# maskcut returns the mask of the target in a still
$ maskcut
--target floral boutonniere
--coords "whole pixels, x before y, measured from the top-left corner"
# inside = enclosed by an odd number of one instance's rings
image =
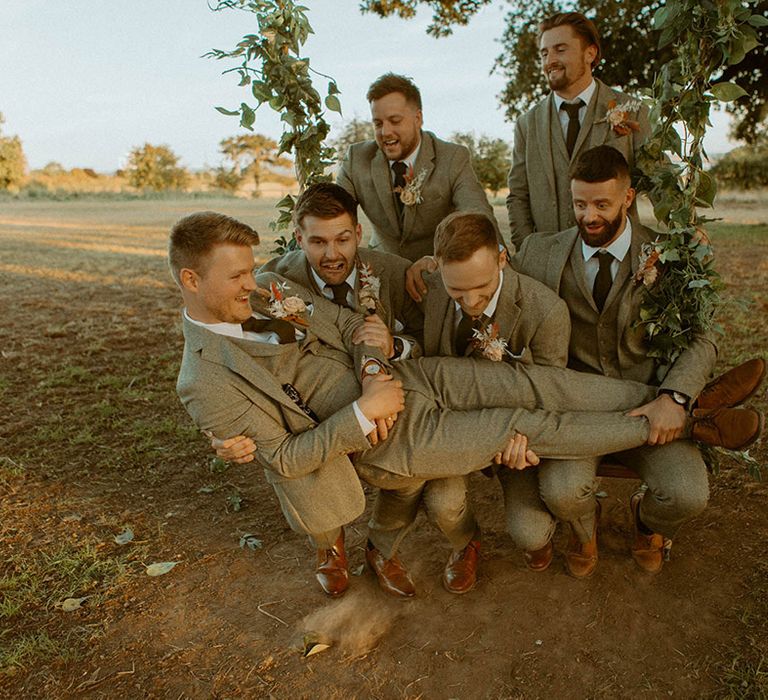
[[[286,296],[286,292],[288,288],[287,283],[278,283],[272,282],[270,285],[270,291],[258,288],[258,293],[268,301],[268,312],[271,317],[278,319],[282,319],[303,326],[309,326],[309,322],[304,316],[308,310],[306,303],[299,297],[294,295],[290,296]]]
[[[595,123],[602,123],[607,122],[617,136],[625,136],[629,134],[633,131],[638,132],[640,128],[639,122],[630,118],[631,113],[637,114],[642,105],[640,101],[636,100],[632,100],[625,102],[617,106],[616,100],[612,100],[607,103],[608,108],[604,118]]]
[[[379,278],[373,274],[373,270],[369,264],[363,263],[358,259],[357,266],[360,287],[358,297],[359,304],[364,309],[366,314],[374,314],[380,309],[380,291],[381,283]]]
[[[525,347],[519,355],[516,355],[508,349],[508,341],[499,337],[499,326],[495,322],[484,328],[474,330],[472,341],[475,347],[481,351],[483,356],[492,361],[498,362],[503,360],[505,356],[517,360],[521,359],[525,352]]]
[[[646,287],[651,288],[656,282],[660,273],[660,249],[652,243],[644,243],[641,248],[641,252],[639,256],[639,266],[637,271],[634,276],[634,280],[638,284],[642,283]]]
[[[413,166],[409,166],[409,170],[404,176],[406,183],[405,187],[398,187],[393,190],[399,193],[400,200],[406,206],[411,206],[422,203],[423,199],[422,194],[422,188],[427,175],[427,168],[421,169],[418,175],[414,176]]]

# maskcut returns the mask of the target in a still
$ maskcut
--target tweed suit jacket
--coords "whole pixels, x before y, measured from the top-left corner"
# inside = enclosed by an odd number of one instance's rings
[[[414,176],[426,170],[426,177],[422,189],[422,203],[405,207],[402,226],[399,219],[388,158],[381,151],[375,141],[366,141],[350,146],[337,174],[337,183],[348,191],[359,203],[373,226],[373,235],[369,246],[414,261],[424,255],[432,254],[435,229],[443,218],[454,211],[471,211],[484,213],[496,224],[491,206],[472,169],[468,150],[463,146],[443,141],[430,132],[422,131],[420,148],[414,168]]]
[[[349,396],[349,404],[320,423],[307,416],[286,394],[274,376],[259,364],[259,358],[279,352],[279,346],[225,337],[194,324],[184,318],[185,348],[176,388],[182,403],[198,427],[224,439],[241,434],[253,437],[257,443],[255,464],[263,467],[267,480],[274,488],[287,521],[294,530],[305,533],[325,532],[352,520],[364,510],[365,500],[360,482],[347,454],[370,447],[367,438],[363,435],[351,405],[360,395]],[[345,353],[350,367],[338,371],[358,371],[363,355],[383,360],[376,349],[351,344],[352,333],[363,321],[363,317],[288,282],[288,295],[296,294],[312,305],[307,334],[313,334],[333,351]],[[268,272],[256,278],[260,285],[268,286],[270,281],[288,281]],[[265,302],[254,294],[254,309],[266,314]]]
[[[569,160],[562,130],[555,107],[554,92],[549,95],[516,121],[512,165],[508,178],[509,192],[507,199],[511,241],[518,249],[526,237],[533,232],[551,232],[562,231],[575,224],[569,184],[569,168],[582,152],[603,144],[614,147],[623,154],[632,168],[637,152],[650,133],[647,108],[643,106],[635,116],[641,129],[624,136],[617,135],[603,119],[612,100],[619,106],[632,98],[611,88],[595,78],[597,87],[587,108],[572,155]]]
[[[379,299],[382,307],[380,313],[384,322],[393,334],[403,336],[414,342],[410,357],[418,357],[421,353],[420,349],[423,335],[423,315],[418,306],[405,291],[405,273],[412,263],[406,259],[380,251],[363,248],[358,248],[358,256],[361,262],[370,266],[373,273],[380,281]],[[270,260],[260,268],[260,272],[273,272],[283,276],[320,295],[322,294],[312,274],[304,252],[300,250],[296,250]],[[355,298],[360,293],[360,274],[356,278]],[[365,311],[358,301],[357,311],[361,313]]]
[[[652,230],[633,222],[631,248],[617,274],[601,315],[597,310],[586,281],[578,231],[576,227],[557,233],[529,236],[511,263],[516,269],[541,281],[565,299],[573,317],[592,314],[599,341],[606,329],[616,329],[619,343],[615,348],[604,345],[602,355],[598,344],[588,338],[580,338],[576,332],[572,333],[569,354],[569,367],[583,371],[589,371],[659,386],[664,389],[680,392],[692,397],[697,396],[710,377],[716,360],[717,350],[712,338],[701,336],[695,338],[688,349],[677,358],[664,377],[658,377],[653,359],[647,356],[648,347],[641,327],[633,327],[638,318],[642,294],[642,285],[636,284],[633,278],[637,271],[642,243],[653,241],[657,235]],[[569,262],[573,268],[581,293],[571,297],[563,295],[561,287],[565,270]]]
[[[493,320],[498,326],[500,338],[506,339],[508,350],[520,358],[506,357],[504,361],[565,367],[567,363],[570,332],[570,318],[566,304],[553,291],[537,280],[517,272],[508,265],[504,269],[502,287]],[[424,340],[425,356],[455,356],[454,338],[456,313],[454,302],[446,292],[438,271],[425,278],[428,290],[424,304],[425,317]],[[469,344],[466,354],[478,358],[482,357],[482,351]]]

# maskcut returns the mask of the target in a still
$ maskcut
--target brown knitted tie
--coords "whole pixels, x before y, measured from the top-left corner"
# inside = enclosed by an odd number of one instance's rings
[[[611,272],[611,264],[614,258],[612,254],[604,250],[600,250],[597,254],[599,262],[599,269],[593,287],[593,297],[598,310],[602,311],[613,282]]]
[[[276,333],[279,339],[279,344],[286,344],[296,342],[296,336],[294,327],[289,322],[279,319],[259,319],[251,317],[241,324],[243,330],[257,333],[270,332]]]
[[[560,109],[566,111],[569,119],[567,127],[566,138],[566,148],[570,158],[573,153],[580,129],[579,115],[579,111],[584,102],[580,99],[575,103],[561,103]]]

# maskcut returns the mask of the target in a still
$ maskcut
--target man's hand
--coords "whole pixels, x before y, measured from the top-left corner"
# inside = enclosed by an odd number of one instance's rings
[[[686,412],[684,408],[673,400],[668,394],[660,394],[656,399],[627,413],[628,416],[644,416],[648,419],[650,426],[650,432],[647,445],[663,445],[681,436],[686,422]]]
[[[376,347],[380,349],[386,358],[391,358],[394,354],[394,350],[393,337],[387,326],[378,315],[374,314],[365,318],[365,323],[357,328],[353,334],[353,342],[356,344],[364,343],[372,347]]]
[[[215,451],[218,457],[224,460],[240,464],[249,462],[253,460],[256,446],[251,438],[244,436],[238,436],[225,440],[221,440],[215,437],[210,433],[206,431],[206,435],[211,438],[211,446]]]
[[[430,273],[437,270],[437,263],[434,257],[428,255],[421,258],[412,264],[410,268],[406,271],[406,290],[411,297],[417,302],[421,302],[423,297],[428,292],[422,276],[423,273]]]
[[[376,430],[373,431],[367,436],[371,445],[375,445],[382,441],[386,440],[397,418],[397,414],[394,414],[384,419],[378,419],[375,421],[376,425]]]
[[[396,416],[404,407],[404,392],[401,381],[393,379],[392,375],[378,374],[364,378],[362,385],[362,395],[357,403],[364,416],[370,421],[375,422]]]
[[[503,464],[512,469],[521,470],[531,466],[538,465],[540,461],[538,457],[533,451],[528,449],[528,445],[527,436],[516,432],[509,440],[503,453],[499,452],[494,457],[494,463],[499,465]]]

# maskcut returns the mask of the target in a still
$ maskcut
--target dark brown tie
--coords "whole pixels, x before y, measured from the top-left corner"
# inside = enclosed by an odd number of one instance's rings
[[[482,315],[476,319],[462,311],[462,316],[456,329],[455,338],[455,348],[457,356],[461,357],[465,355],[468,346],[473,336],[475,330],[480,328],[482,324]]]
[[[257,333],[274,332],[278,336],[280,344],[286,344],[296,342],[296,336],[294,327],[289,322],[279,319],[259,319],[252,317],[240,324],[244,330]]]
[[[579,111],[584,102],[580,99],[573,103],[561,103],[560,109],[566,111],[569,119],[567,127],[566,138],[566,148],[570,158],[573,153],[580,129],[579,115]]]
[[[346,282],[342,282],[342,283],[335,285],[328,284],[325,286],[331,290],[333,297],[333,302],[338,305],[342,306],[346,308],[351,308],[351,307],[348,301],[348,295],[351,290],[351,286]]]
[[[599,264],[599,269],[593,285],[593,297],[598,310],[602,311],[613,282],[611,271],[611,266],[614,256],[607,251],[601,250],[597,253]]]
[[[407,170],[407,164],[402,161],[394,162],[391,167],[394,174],[393,188],[398,188],[404,189],[406,186],[405,174]],[[404,206],[399,193],[395,193],[395,200],[398,210],[398,214],[402,217],[403,210]]]

